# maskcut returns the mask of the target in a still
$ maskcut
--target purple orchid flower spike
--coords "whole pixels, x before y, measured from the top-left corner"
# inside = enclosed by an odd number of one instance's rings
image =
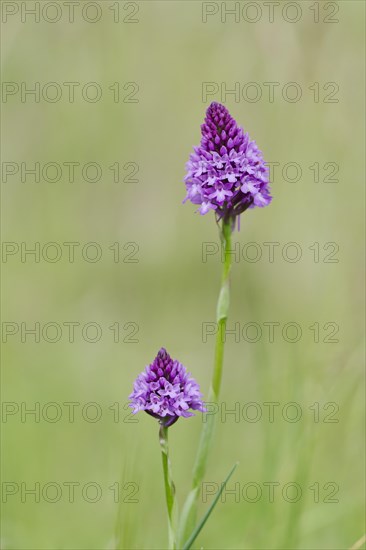
[[[267,206],[271,201],[269,186],[269,172],[255,141],[250,140],[249,135],[240,128],[225,106],[219,103],[214,102],[208,107],[204,123],[201,127],[202,137],[200,147],[195,147],[186,166],[187,173],[185,179],[187,194],[185,201],[189,200],[194,204],[199,205],[199,213],[203,215],[214,209],[218,219],[235,221],[235,218],[249,208]]]
[[[199,386],[186,370],[184,366],[176,360],[173,360],[164,348],[161,348],[153,362],[138,376],[134,384],[134,389],[129,397],[131,401],[130,405],[133,409],[134,414],[141,410],[143,410],[158,420],[164,427],[168,427],[175,423],[180,417],[194,416],[190,409],[204,412],[205,410],[202,400]]]

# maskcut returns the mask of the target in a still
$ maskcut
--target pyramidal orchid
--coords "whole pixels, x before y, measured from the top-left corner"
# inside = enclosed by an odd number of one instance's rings
[[[207,401],[218,403],[221,385],[227,319],[230,299],[231,243],[231,235],[237,221],[239,226],[240,215],[250,208],[268,206],[271,201],[268,168],[256,143],[250,139],[248,134],[240,127],[224,105],[214,102],[208,107],[201,131],[202,136],[200,145],[194,149],[186,166],[185,184],[187,193],[184,203],[188,200],[199,206],[198,210],[202,216],[213,210],[220,229],[220,234],[223,250],[223,263],[221,284],[216,313],[217,328],[213,374]],[[180,536],[183,541],[195,526],[199,490],[205,474],[213,435],[215,416],[210,414],[203,426],[194,468],[192,489],[188,496],[183,510],[180,528]]]
[[[169,547],[175,549],[177,544],[177,516],[175,500],[175,487],[172,477],[171,466],[169,457],[168,430],[180,417],[184,418],[194,416],[192,410],[204,412],[205,410],[201,397],[200,389],[197,383],[191,376],[180,362],[171,358],[165,348],[161,348],[153,361],[135,380],[133,392],[129,395],[130,405],[133,409],[133,413],[144,411],[158,420],[160,425],[159,438],[161,449],[168,516],[169,538]]]

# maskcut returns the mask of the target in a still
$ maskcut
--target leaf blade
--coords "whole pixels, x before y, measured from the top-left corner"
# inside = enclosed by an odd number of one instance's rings
[[[235,470],[238,465],[238,462],[233,466],[225,480],[221,485],[221,489],[218,492],[213,501],[204,515],[198,524],[193,531],[191,535],[183,547],[183,550],[189,550],[204,526],[206,522],[211,514],[219,499],[227,483],[233,474]]]

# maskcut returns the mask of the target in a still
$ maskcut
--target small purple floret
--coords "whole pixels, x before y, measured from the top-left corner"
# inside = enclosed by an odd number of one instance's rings
[[[188,417],[194,415],[189,409],[197,410],[203,412],[205,411],[199,386],[186,370],[184,366],[176,360],[173,360],[164,348],[161,348],[153,362],[138,376],[134,384],[134,389],[129,397],[131,401],[130,406],[134,409],[133,413],[143,410],[156,418],[167,427],[177,421],[179,417]]]
[[[201,127],[202,139],[199,147],[195,147],[186,166],[185,182],[187,194],[184,202],[189,200],[194,204],[200,205],[199,212],[203,215],[211,210],[215,211],[218,218],[234,219],[248,208],[252,208],[256,206],[263,207],[271,202],[269,187],[269,172],[255,141],[251,141],[248,134],[243,131],[232,117],[226,107],[214,101],[207,109],[205,121]]]

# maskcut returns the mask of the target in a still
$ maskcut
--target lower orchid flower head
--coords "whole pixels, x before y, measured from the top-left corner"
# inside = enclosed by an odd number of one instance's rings
[[[181,417],[194,416],[190,409],[203,412],[205,411],[199,386],[180,362],[171,358],[167,351],[162,347],[153,362],[138,376],[134,384],[134,389],[129,397],[131,401],[130,406],[134,409],[133,413],[143,410],[160,421],[165,427],[169,427]]]

